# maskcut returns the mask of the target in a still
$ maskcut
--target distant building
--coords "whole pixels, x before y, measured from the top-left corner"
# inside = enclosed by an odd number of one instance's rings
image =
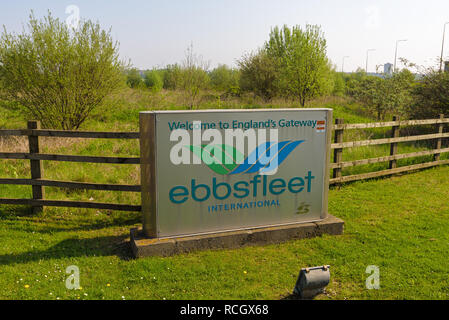
[[[444,72],[449,72],[449,61],[445,61],[444,64]]]
[[[383,78],[394,75],[393,74],[393,64],[389,63],[385,63],[384,66],[383,72],[380,73],[376,72],[368,72],[367,75],[372,76]]]
[[[384,74],[386,75],[390,75],[390,77],[393,73],[393,64],[389,63],[385,63],[387,64],[384,64]]]
[[[383,72],[380,73],[376,72],[370,72],[366,73],[366,75],[371,76],[382,78],[392,77],[390,76],[392,76],[394,72],[393,68],[393,64],[389,63],[385,63],[384,66]],[[449,61],[446,61],[445,64],[445,72],[449,72]],[[415,76],[415,80],[419,80],[423,77],[421,76],[423,75],[415,73],[414,76]],[[346,72],[346,74],[350,74],[354,72]]]

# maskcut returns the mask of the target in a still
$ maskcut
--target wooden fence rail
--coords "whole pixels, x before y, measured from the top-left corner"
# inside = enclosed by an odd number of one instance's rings
[[[346,182],[383,176],[445,164],[449,164],[449,160],[441,160],[441,154],[449,152],[449,148],[442,148],[442,142],[444,138],[449,138],[449,132],[444,133],[444,125],[449,123],[449,119],[442,115],[437,119],[415,120],[401,120],[395,116],[392,121],[371,123],[345,124],[343,119],[336,119],[334,127],[334,143],[330,146],[334,151],[334,162],[330,165],[334,175],[329,184],[338,184]],[[45,200],[44,187],[54,187],[112,191],[141,192],[141,185],[122,185],[50,180],[44,178],[42,161],[60,161],[117,164],[140,164],[140,157],[107,157],[46,154],[40,153],[39,137],[91,138],[96,139],[140,139],[140,132],[102,132],[42,130],[38,121],[29,121],[27,129],[19,130],[0,130],[0,136],[27,136],[29,144],[29,153],[12,153],[0,152],[0,159],[16,159],[29,160],[31,167],[31,179],[13,179],[0,177],[0,185],[27,185],[32,187],[32,199],[0,199],[0,204],[29,205],[33,207],[33,211],[40,211],[46,206],[104,209],[128,211],[141,211],[141,206],[136,205],[101,203],[83,201]],[[374,158],[343,161],[343,150],[348,148],[379,145],[390,144],[390,155]],[[346,130],[358,129],[383,128],[391,126],[393,135],[389,138],[344,142],[344,134]],[[398,154],[398,143],[416,141],[435,140],[435,149],[403,154]],[[342,168],[378,163],[389,162],[389,169],[385,170],[354,175],[342,176]],[[431,134],[400,137],[400,128],[406,126],[419,126],[422,125],[435,125],[436,132]],[[397,167],[397,160],[432,155],[433,161],[412,165]]]
[[[111,157],[84,156],[64,155],[28,153],[0,153],[0,159],[12,159],[35,160],[60,161],[73,162],[83,162],[96,163],[119,164],[140,164],[140,158]]]
[[[139,139],[141,133],[137,132],[97,132],[75,131],[52,130],[32,129],[20,129],[16,130],[0,129],[0,136],[37,136],[54,137],[77,138],[93,138],[97,139],[101,138],[108,139]],[[32,123],[37,121],[28,121]]]
[[[29,205],[33,207],[33,211],[37,212],[42,210],[44,206],[52,206],[86,208],[105,209],[127,211],[141,211],[141,206],[121,204],[99,203],[83,201],[46,200],[44,194],[44,187],[74,188],[79,189],[133,192],[141,192],[141,185],[123,185],[105,184],[50,180],[43,179],[44,175],[43,170],[42,161],[60,161],[117,164],[140,164],[140,158],[122,157],[108,157],[42,154],[39,147],[39,137],[91,138],[96,139],[140,139],[140,132],[96,132],[74,131],[48,130],[41,130],[39,121],[28,121],[27,129],[21,130],[0,130],[0,136],[27,136],[29,144],[29,153],[10,153],[0,152],[0,159],[17,159],[30,160],[31,168],[31,179],[14,179],[0,178],[0,184],[21,185],[28,185],[32,186],[33,199],[0,199],[0,204]]]
[[[330,146],[334,151],[334,160],[330,167],[333,169],[333,177],[330,181],[330,184],[337,184],[352,181],[383,176],[445,164],[449,164],[449,160],[439,160],[442,153],[449,152],[449,148],[442,148],[442,140],[449,137],[449,132],[444,133],[444,124],[449,124],[449,120],[442,115],[437,119],[415,120],[400,121],[399,117],[394,117],[392,121],[388,122],[349,124],[344,124],[344,119],[336,119],[334,127],[335,135],[334,143]],[[348,148],[367,146],[381,145],[383,144],[390,144],[390,155],[381,157],[348,161],[343,161],[343,149]],[[343,142],[344,130],[357,129],[382,128],[384,127],[392,127],[392,134],[390,138],[376,139],[357,141]],[[435,149],[403,154],[398,154],[398,143],[417,141],[423,140],[436,140]],[[342,176],[342,168],[378,163],[389,162],[389,169],[385,170],[347,176]],[[436,129],[437,133],[431,134],[400,137],[400,128],[404,126],[417,126],[420,125],[436,125]],[[398,167],[397,160],[402,159],[424,156],[433,154],[433,161],[413,165]]]

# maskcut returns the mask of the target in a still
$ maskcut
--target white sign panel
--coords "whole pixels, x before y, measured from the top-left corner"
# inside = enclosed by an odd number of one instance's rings
[[[326,218],[330,149],[330,126],[332,119],[332,109],[270,109],[266,110],[232,110],[157,112],[141,112],[141,139],[148,139],[148,143],[142,142],[142,201],[144,216],[144,229],[148,235],[161,238],[316,221]]]

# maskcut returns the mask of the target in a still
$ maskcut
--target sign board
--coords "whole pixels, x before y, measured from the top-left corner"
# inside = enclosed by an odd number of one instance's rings
[[[141,150],[141,169],[143,228],[147,236],[158,238],[172,237],[319,221],[326,217],[327,209],[332,109],[265,109],[259,110],[160,111],[140,113]]]

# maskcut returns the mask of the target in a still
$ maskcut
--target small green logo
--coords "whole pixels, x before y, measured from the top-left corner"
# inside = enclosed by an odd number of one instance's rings
[[[310,208],[310,204],[308,204],[304,202],[303,201],[297,209],[296,214],[305,214],[309,213],[310,209],[308,208]]]

